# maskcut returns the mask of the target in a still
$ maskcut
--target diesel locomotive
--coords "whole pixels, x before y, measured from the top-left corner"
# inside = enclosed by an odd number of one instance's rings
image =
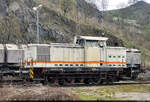
[[[117,47],[107,46],[107,42],[108,38],[106,37],[79,36],[75,36],[73,44],[67,43],[61,43],[39,44],[25,44],[27,45],[21,44],[18,45],[14,44],[0,44],[0,72],[1,80],[6,76],[11,75],[23,79],[27,81],[34,81],[39,80],[43,83],[56,84],[62,85],[67,84],[80,83],[91,84],[95,84],[110,83],[121,80],[125,77],[132,79],[136,79],[140,72],[141,66],[141,52],[136,49],[128,49],[124,47]]]

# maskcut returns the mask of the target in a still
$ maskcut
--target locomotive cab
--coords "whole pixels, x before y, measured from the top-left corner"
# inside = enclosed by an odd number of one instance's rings
[[[86,63],[85,62],[85,67],[89,67],[106,68],[126,68],[126,48],[122,47],[113,47],[107,46],[106,41],[107,43],[108,38],[106,37],[99,37],[83,36],[76,36],[74,39],[74,43],[79,45],[83,47],[84,47],[84,54],[85,58],[84,59]]]
[[[74,43],[82,46],[89,47],[100,47],[101,48],[106,47],[106,41],[109,39],[105,37],[97,37],[83,36],[75,36],[74,41]]]
[[[106,57],[105,53],[106,49],[106,41],[109,39],[105,37],[100,37],[84,36],[76,36],[74,40],[74,43],[79,45],[83,47],[84,47],[84,59],[86,63],[85,62],[85,67],[95,67],[99,68],[104,67],[102,68],[107,67],[106,58],[104,57]]]

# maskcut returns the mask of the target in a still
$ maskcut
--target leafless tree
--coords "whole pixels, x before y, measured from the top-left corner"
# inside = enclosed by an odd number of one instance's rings
[[[101,6],[102,12],[101,10],[102,18],[101,23],[102,21],[102,25],[103,27],[104,19],[104,11],[107,10],[108,6],[109,0],[101,0]]]
[[[101,1],[102,7],[102,11],[107,10],[108,6],[108,0],[103,0]]]
[[[143,1],[141,0],[128,0],[128,5],[134,4],[135,3],[139,1]]]
[[[123,1],[121,4],[120,2],[117,6],[117,9],[124,8],[127,6]]]

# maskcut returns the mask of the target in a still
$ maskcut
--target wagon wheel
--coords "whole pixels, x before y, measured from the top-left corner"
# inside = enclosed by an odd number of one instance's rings
[[[25,78],[21,79],[23,80],[23,84],[27,84],[27,79]]]

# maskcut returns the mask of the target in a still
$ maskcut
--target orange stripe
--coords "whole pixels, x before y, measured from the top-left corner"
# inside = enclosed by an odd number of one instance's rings
[[[79,64],[85,64],[83,63],[90,64],[98,64],[102,63],[105,64],[103,63],[108,64],[126,64],[126,62],[109,62],[95,61],[26,61],[23,63],[70,63],[68,64],[72,63]]]

